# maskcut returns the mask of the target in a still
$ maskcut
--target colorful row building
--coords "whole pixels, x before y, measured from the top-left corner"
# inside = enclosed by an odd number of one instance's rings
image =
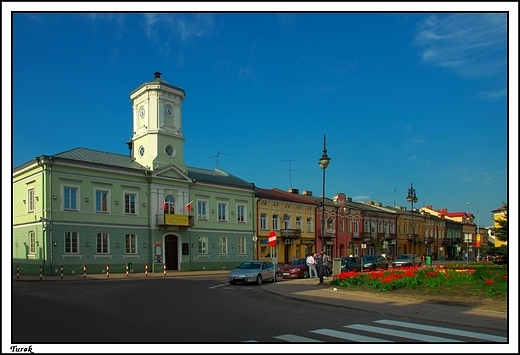
[[[282,264],[323,249],[332,257],[386,253],[391,256],[413,252],[440,260],[458,258],[464,247],[477,247],[476,227],[472,213],[451,213],[426,207],[410,210],[405,207],[390,207],[377,203],[354,202],[342,192],[332,198],[316,197],[309,191],[270,189],[261,188],[219,169],[210,170],[187,166],[184,160],[184,139],[182,125],[182,103],[186,95],[184,90],[167,83],[157,71],[152,80],[144,83],[131,93],[133,135],[127,143],[130,154],[124,155],[83,148],[76,148],[54,155],[41,155],[13,170],[12,193],[12,255],[13,273],[50,275],[82,273],[86,267],[89,273],[105,273],[109,264],[111,272],[126,272],[129,266],[133,272],[162,272],[166,270],[204,270],[231,269],[247,259],[274,260]],[[276,233],[276,244],[273,248],[267,243],[270,232]]]

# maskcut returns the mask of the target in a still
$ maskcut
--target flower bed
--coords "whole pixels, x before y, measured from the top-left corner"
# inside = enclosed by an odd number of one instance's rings
[[[502,296],[507,295],[507,269],[502,267],[486,267],[474,266],[470,267],[458,265],[452,265],[444,267],[437,266],[433,267],[408,267],[391,270],[381,270],[361,273],[357,272],[344,272],[334,276],[330,283],[342,287],[361,287],[374,289],[381,292],[385,292],[401,288],[417,289],[420,288],[443,288],[450,289],[450,292],[457,292],[457,288],[464,292],[469,288],[480,294],[490,296]]]

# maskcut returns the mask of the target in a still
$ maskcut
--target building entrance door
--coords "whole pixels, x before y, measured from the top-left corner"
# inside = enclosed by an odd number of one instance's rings
[[[178,270],[178,253],[177,236],[173,235],[167,235],[165,238],[165,254],[166,270]]]

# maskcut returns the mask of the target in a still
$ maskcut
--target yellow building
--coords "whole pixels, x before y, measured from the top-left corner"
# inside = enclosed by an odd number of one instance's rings
[[[494,224],[493,225],[494,229],[500,227],[499,222],[500,220],[507,219],[507,206],[503,206],[499,208],[492,211]],[[490,236],[493,240],[496,248],[497,247],[508,245],[507,244],[507,242],[504,242],[497,239],[494,234],[494,231],[490,230]]]

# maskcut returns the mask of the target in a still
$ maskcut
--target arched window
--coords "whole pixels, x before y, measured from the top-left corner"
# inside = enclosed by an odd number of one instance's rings
[[[175,200],[173,196],[172,195],[168,195],[166,196],[165,197],[162,206],[162,208],[165,214],[175,214]]]

